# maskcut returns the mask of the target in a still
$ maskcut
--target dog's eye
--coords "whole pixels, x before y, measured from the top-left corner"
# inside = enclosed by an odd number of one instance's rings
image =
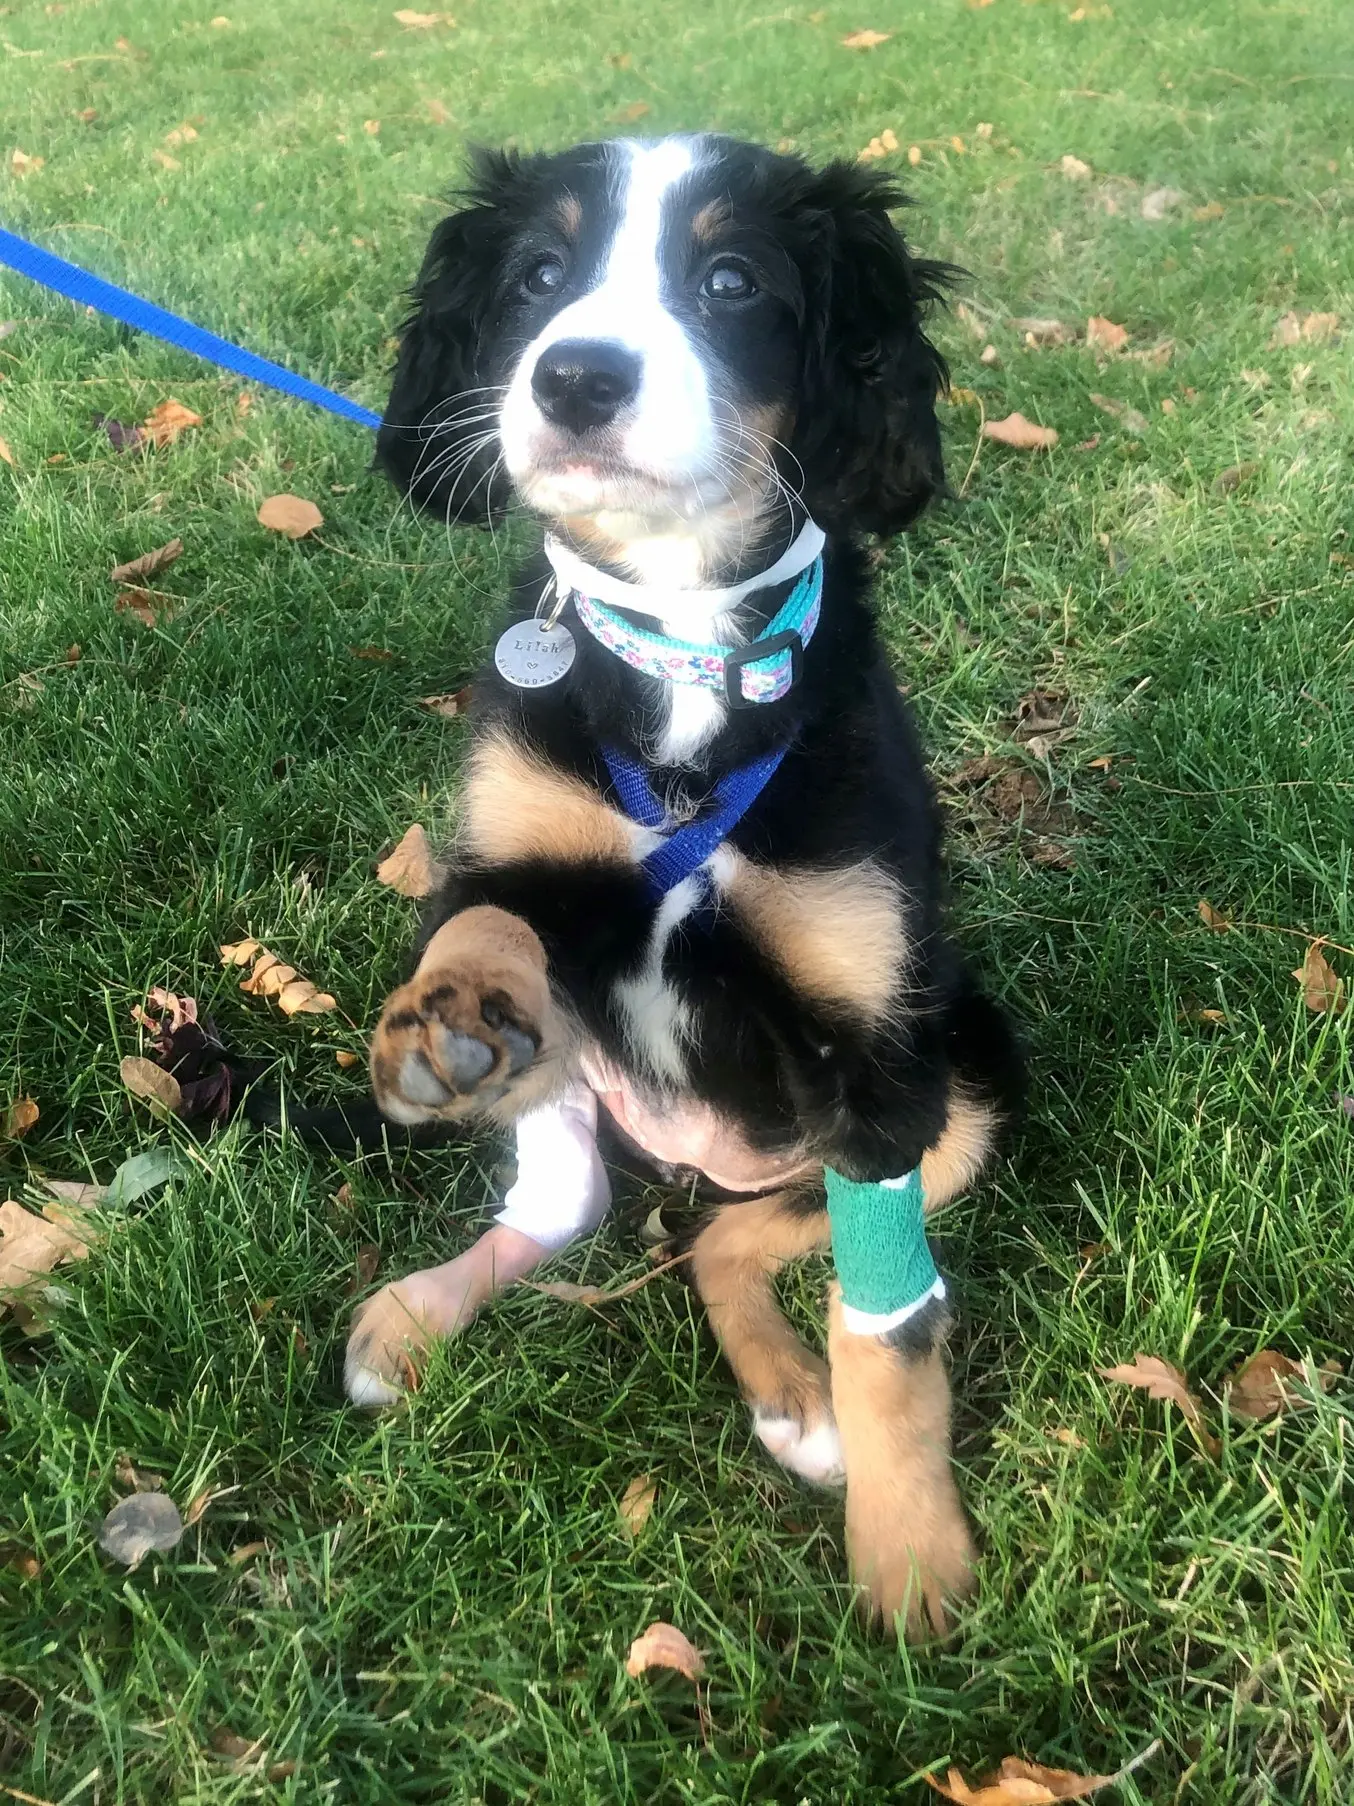
[[[750,270],[740,262],[732,260],[723,260],[712,266],[702,284],[701,293],[708,298],[716,300],[741,300],[749,298],[757,292],[756,285]]]
[[[541,296],[549,296],[558,293],[564,285],[565,271],[563,263],[556,257],[546,257],[537,263],[526,276],[524,285],[530,294]]]

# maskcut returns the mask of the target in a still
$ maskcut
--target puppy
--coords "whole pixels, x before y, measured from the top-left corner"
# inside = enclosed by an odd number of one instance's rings
[[[951,1472],[944,1291],[922,1237],[886,1212],[940,1208],[971,1182],[989,1155],[1018,1088],[1018,1060],[1001,1013],[977,991],[942,923],[941,827],[916,738],[875,630],[862,533],[895,534],[945,485],[934,405],[946,372],[922,325],[947,272],[911,256],[890,216],[903,198],[880,172],[845,163],[823,169],[717,136],[588,144],[558,155],[480,154],[459,208],[432,235],[378,443],[378,462],[414,502],[449,521],[490,523],[516,500],[546,527],[516,583],[507,627],[475,689],[472,743],[451,873],[426,913],[414,976],[389,998],[371,1044],[371,1078],[382,1115],[399,1126],[484,1119],[516,1130],[519,1174],[492,1229],[467,1253],[376,1293],[354,1321],[345,1376],[356,1403],[395,1399],[430,1340],[461,1328],[490,1294],[602,1220],[610,1189],[595,1143],[599,1117],[664,1173],[702,1173],[724,1196],[692,1244],[693,1279],[767,1449],[801,1477],[845,1484],[848,1555],[866,1610],[920,1633],[972,1586],[973,1545]],[[864,1301],[830,1297],[827,1362],[803,1345],[776,1305],[776,1274],[829,1241],[863,1273]],[[899,1307],[872,1294],[872,1276],[900,1260],[922,1274]],[[864,1198],[866,1231],[847,1224]]]

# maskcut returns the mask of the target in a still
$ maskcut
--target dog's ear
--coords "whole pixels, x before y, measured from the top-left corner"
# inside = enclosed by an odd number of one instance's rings
[[[906,526],[946,483],[934,403],[948,382],[945,362],[923,333],[923,316],[954,272],[947,266],[913,259],[889,214],[906,200],[884,174],[839,162],[817,174],[805,199],[814,243],[805,267],[805,358],[800,405],[792,449],[804,472],[804,495],[812,513],[824,526],[892,534]]]
[[[511,491],[498,463],[498,444],[493,429],[499,392],[492,386],[498,373],[485,367],[492,348],[490,327],[500,268],[518,217],[516,204],[529,186],[529,158],[482,150],[473,152],[470,177],[460,196],[464,205],[435,228],[413,291],[416,306],[403,334],[391,392],[377,439],[376,462],[415,503],[445,519],[487,525],[507,508]]]

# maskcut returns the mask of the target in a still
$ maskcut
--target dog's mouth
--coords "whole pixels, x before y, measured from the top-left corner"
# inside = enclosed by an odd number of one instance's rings
[[[524,502],[538,512],[555,517],[614,514],[687,522],[744,499],[753,487],[752,473],[728,455],[712,468],[657,470],[624,458],[612,447],[600,444],[595,447],[576,441],[566,445],[543,445],[533,450],[527,461],[509,472]]]

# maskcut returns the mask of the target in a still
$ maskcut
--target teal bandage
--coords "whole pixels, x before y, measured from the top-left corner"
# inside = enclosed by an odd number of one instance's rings
[[[860,1334],[879,1334],[903,1324],[933,1298],[946,1295],[925,1235],[923,1190],[919,1168],[897,1179],[880,1182],[855,1182],[827,1167],[825,1177],[834,1261],[842,1290],[843,1312],[847,1328]]]

